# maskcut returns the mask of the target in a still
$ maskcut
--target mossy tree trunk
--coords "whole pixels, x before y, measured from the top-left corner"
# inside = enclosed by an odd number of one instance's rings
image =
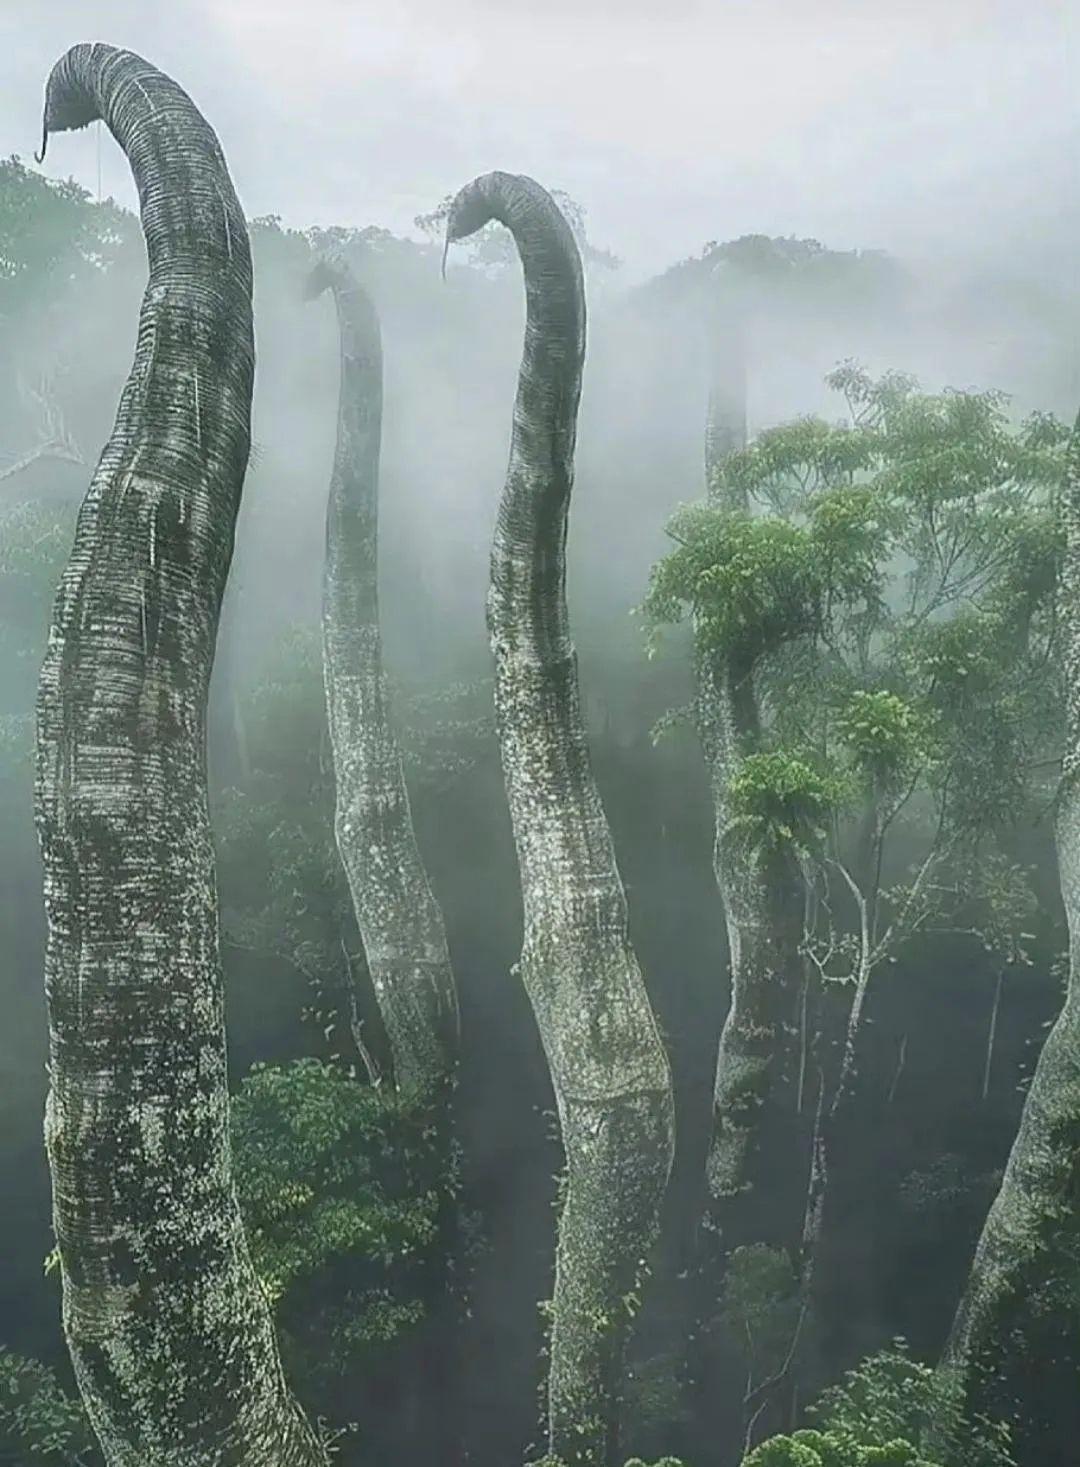
[[[550,1069],[568,1168],[557,1243],[547,1396],[547,1448],[568,1464],[621,1462],[617,1436],[625,1344],[645,1259],[653,1243],[675,1143],[670,1069],[627,928],[627,907],[610,833],[590,765],[565,595],[565,547],[585,338],[585,305],[580,258],[571,231],[550,196],[531,179],[496,172],[475,180],[455,197],[448,222],[448,242],[465,237],[495,218],[511,230],[522,261],[527,301],[525,340],[513,418],[509,466],[495,530],[488,606],[502,762],[524,894],[524,939],[519,971],[533,1008]]]
[[[327,510],[323,611],[324,675],[336,788],[335,833],[389,1046],[395,1088],[404,1100],[430,1106],[448,1102],[458,1057],[458,1004],[442,914],[432,893],[415,835],[399,746],[393,730],[382,663],[377,582],[378,485],[382,406],[382,365],[379,323],[372,303],[342,260],[325,260],[315,267],[308,293],[332,292],[341,332],[341,374],[337,442]]]
[[[207,804],[205,724],[209,676],[248,450],[253,367],[250,258],[246,228],[216,137],[182,89],[141,57],[103,45],[79,45],[57,62],[46,89],[45,135],[103,119],[128,155],[138,187],[150,269],[133,364],[113,430],[91,482],[55,606],[38,701],[37,814],[45,877],[50,1075],[45,1134],[53,1182],[53,1218],[62,1269],[64,1326],[80,1390],[110,1467],[313,1467],[326,1461],[320,1444],[286,1389],[268,1307],[253,1270],[233,1186],[215,869]]]

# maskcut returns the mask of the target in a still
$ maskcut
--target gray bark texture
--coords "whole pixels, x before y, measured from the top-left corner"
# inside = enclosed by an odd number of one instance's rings
[[[1076,1308],[1075,1296],[1066,1296],[1080,1260],[1078,1193],[1080,1186],[1080,418],[1072,435],[1062,507],[1067,539],[1059,595],[1066,715],[1064,760],[1055,829],[1060,881],[1069,935],[1069,971],[1064,1005],[1044,1044],[1030,1086],[1000,1188],[989,1211],[941,1363],[941,1374],[970,1408],[983,1407],[988,1384],[1004,1378],[1024,1352],[1024,1328],[1034,1299],[1064,1310]]]
[[[429,1105],[449,1096],[457,1065],[459,1025],[457,997],[442,914],[433,895],[416,840],[398,743],[392,726],[382,663],[377,584],[378,487],[382,406],[382,361],[379,323],[372,303],[343,260],[320,261],[309,282],[309,294],[332,291],[340,329],[341,369],[337,443],[328,501],[323,609],[324,678],[336,784],[335,833],[389,1046],[395,1087],[403,1099]]]
[[[130,160],[139,192],[149,265],[133,367],[78,520],[73,550],[59,588],[39,689],[36,794],[48,924],[46,987],[50,1032],[50,1086],[44,1127],[53,1184],[53,1219],[62,1267],[64,1327],[80,1390],[110,1467],[314,1467],[327,1459],[284,1382],[269,1309],[254,1273],[233,1186],[215,868],[207,804],[205,724],[209,676],[248,450],[253,367],[250,254],[245,223],[215,134],[177,84],[135,54],[99,44],[74,46],[56,65],[47,86],[43,135],[103,119]]]
[[[709,772],[714,810],[714,872],[726,916],[732,995],[719,1042],[714,1083],[712,1128],[706,1166],[711,1220],[725,1252],[740,1244],[761,1240],[793,1249],[799,1241],[808,1165],[800,1169],[804,1131],[798,1120],[803,904],[802,880],[794,855],[782,849],[766,856],[733,844],[727,832],[730,816],[728,791],[742,758],[761,748],[760,713],[751,660],[711,653],[697,658],[697,726]],[[743,325],[722,287],[710,321],[708,405],[705,438],[705,472],[709,497],[730,511],[747,511],[746,497],[724,477],[725,460],[746,446],[746,379]],[[774,1196],[778,1176],[790,1185],[791,1207],[774,1207],[767,1218],[760,1210],[760,1182],[767,1175]]]
[[[553,1083],[568,1170],[557,1245],[547,1403],[548,1451],[568,1463],[615,1463],[625,1344],[632,1310],[626,1306],[653,1242],[673,1157],[674,1120],[670,1068],[629,936],[626,901],[606,817],[591,769],[565,596],[565,548],[585,339],[585,304],[580,258],[571,231],[547,191],[526,177],[493,172],[472,182],[452,202],[447,242],[463,238],[495,218],[511,230],[522,260],[527,302],[525,340],[513,417],[509,465],[494,537],[487,614],[495,665],[496,709],[504,774],[522,881],[525,938],[518,968],[536,1017]]]

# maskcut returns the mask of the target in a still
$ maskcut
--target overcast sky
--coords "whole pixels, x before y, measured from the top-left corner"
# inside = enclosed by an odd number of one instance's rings
[[[592,240],[621,254],[634,277],[698,251],[705,241],[752,233],[811,235],[836,248],[879,247],[907,254],[1049,252],[1067,269],[1080,241],[1080,0],[382,0],[0,0],[0,151],[29,157],[37,143],[43,82],[53,61],[75,41],[102,40],[136,49],[181,81],[217,129],[248,215],[277,213],[289,224],[378,224],[411,233],[412,219],[476,173],[495,168],[529,173],[586,205]],[[110,138],[93,129],[53,139],[45,170],[97,190],[99,153],[103,193],[134,203],[127,166]]]

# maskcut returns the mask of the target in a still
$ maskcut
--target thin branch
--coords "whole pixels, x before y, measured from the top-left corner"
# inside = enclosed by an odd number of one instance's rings
[[[43,378],[38,388],[31,387],[20,375],[17,382],[18,392],[24,403],[31,403],[39,410],[41,418],[36,446],[0,472],[0,481],[15,477],[40,460],[49,459],[85,466],[85,459],[77,443],[65,424],[62,413],[55,401],[47,378]]]
[[[899,1082],[905,1066],[908,1040],[908,1036],[905,1032],[901,1038],[898,1054],[897,1064],[888,1095],[888,1104],[892,1104],[895,1099]]]
[[[856,1039],[874,962],[872,955],[868,905],[861,890],[842,862],[834,859],[831,863],[838,870],[855,900],[859,914],[859,956],[855,990],[849,1014],[840,1071],[830,1108],[830,1115],[834,1115],[843,1097],[854,1063]]]
[[[7,467],[0,471],[0,481],[12,478],[25,471],[36,462],[48,459],[72,463],[78,465],[84,465],[85,461],[76,447],[56,442],[49,442],[40,444]]]

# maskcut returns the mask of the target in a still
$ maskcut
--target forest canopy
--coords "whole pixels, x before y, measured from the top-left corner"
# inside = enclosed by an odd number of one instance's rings
[[[1064,417],[1075,312],[1062,300],[1051,392],[956,385],[931,369],[939,358],[978,379],[978,352],[915,349],[906,330],[925,288],[917,267],[883,253],[754,234],[718,243],[633,288],[573,197],[518,174],[485,174],[417,216],[413,239],[376,225],[287,228],[276,215],[245,220],[208,122],[174,81],[130,53],[82,47],[52,85],[111,88],[125,67],[169,109],[110,123],[143,186],[143,219],[10,157],[0,168],[0,880],[11,975],[4,1008],[11,1128],[2,1160],[13,1205],[0,1352],[0,1458],[28,1467],[256,1459],[268,1441],[284,1462],[529,1462],[541,1467],[1022,1467],[1067,1463],[1076,1428],[1076,1041],[1068,929],[1075,889],[1077,439]]]

